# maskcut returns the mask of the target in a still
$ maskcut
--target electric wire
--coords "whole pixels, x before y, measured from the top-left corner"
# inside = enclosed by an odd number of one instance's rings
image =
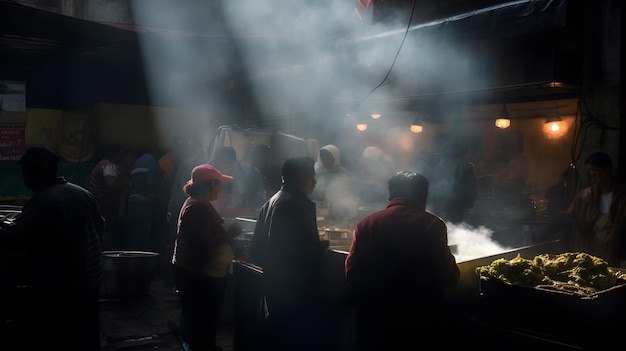
[[[386,82],[392,71],[403,47],[407,36],[410,29],[415,10],[416,4],[416,0],[412,0],[412,6],[411,13],[400,45],[397,50],[393,60],[386,74],[383,78],[361,101],[359,105],[363,103],[369,96]]]

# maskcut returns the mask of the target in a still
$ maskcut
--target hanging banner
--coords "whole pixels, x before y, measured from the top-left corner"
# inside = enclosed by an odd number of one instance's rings
[[[25,126],[17,127],[6,127],[0,126],[0,161],[18,161],[25,151]]]
[[[17,161],[25,151],[25,127],[26,115],[25,88],[26,84],[23,82],[18,82],[0,81],[0,161]]]

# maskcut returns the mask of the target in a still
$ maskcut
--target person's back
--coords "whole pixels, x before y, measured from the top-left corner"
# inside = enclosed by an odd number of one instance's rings
[[[126,208],[126,214],[124,228],[124,249],[133,250],[149,251],[154,249],[151,240],[155,202],[156,198],[155,183],[158,164],[155,156],[149,152],[141,152],[139,157],[135,161],[132,166],[130,172],[130,180]]]
[[[24,206],[14,225],[4,228],[0,235],[1,247],[13,246],[24,249],[29,258],[24,283],[33,289],[24,305],[27,309],[19,317],[24,319],[29,338],[33,331],[37,331],[36,337],[26,340],[25,349],[42,349],[38,342],[46,342],[71,329],[73,337],[62,345],[68,350],[99,350],[99,292],[103,278],[101,254],[101,242],[105,224],[95,199],[89,191],[56,175],[58,156],[46,148],[34,147],[28,149],[20,161],[24,182],[34,193]],[[57,318],[64,315],[64,323],[59,323]]]
[[[98,210],[93,197],[84,189],[63,179],[59,179],[56,183],[36,193],[23,208],[23,221],[33,220],[34,222],[28,230],[46,233],[33,242],[33,268],[34,282],[48,289],[85,288],[91,288],[98,287],[102,282],[100,251],[100,240],[102,233],[103,220]],[[38,214],[36,218],[30,218],[30,209],[36,209]],[[62,274],[49,274],[50,270],[54,272],[65,272]]]
[[[460,278],[460,271],[447,244],[447,229],[445,223],[438,217],[425,211],[428,183],[426,178],[414,172],[401,171],[389,180],[389,202],[386,208],[367,216],[356,225],[350,250],[345,262],[345,276],[355,295],[357,312],[356,319],[356,341],[358,350],[380,350],[413,349],[416,343],[428,342],[442,331],[446,310],[444,290],[455,286]]]
[[[154,176],[158,166],[156,157],[151,152],[142,152],[134,162],[131,168],[130,173],[131,180],[130,181],[128,193],[129,197],[128,202],[153,202],[155,194],[154,183],[155,180]]]

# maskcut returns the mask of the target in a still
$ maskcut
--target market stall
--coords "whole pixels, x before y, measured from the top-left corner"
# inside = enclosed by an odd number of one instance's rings
[[[562,243],[556,240],[516,248],[485,257],[458,262],[461,273],[461,279],[456,287],[447,291],[450,309],[450,331],[459,335],[472,335],[470,339],[462,337],[462,345],[479,347],[483,350],[501,350],[504,344],[516,349],[585,350],[605,349],[607,344],[618,345],[624,342],[615,334],[624,324],[622,316],[626,302],[625,287],[619,287],[583,298],[569,294],[501,284],[481,282],[477,269],[499,259],[510,260],[518,256],[528,258],[544,254],[558,254],[563,252]],[[263,327],[260,311],[262,298],[261,281],[263,273],[262,268],[247,262],[235,262],[234,266],[235,346],[238,351],[252,350],[262,341]],[[341,310],[342,350],[352,350],[354,346],[353,316],[348,286],[343,275],[343,266],[347,252],[331,249],[326,257],[325,267],[328,286],[340,295],[344,292],[343,301],[334,306]]]

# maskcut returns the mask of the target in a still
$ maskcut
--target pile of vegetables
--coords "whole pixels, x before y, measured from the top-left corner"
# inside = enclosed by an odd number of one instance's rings
[[[494,260],[490,265],[476,267],[476,273],[483,279],[496,278],[508,284],[536,287],[567,292],[585,296],[591,295],[599,291],[608,289],[616,285],[626,284],[626,273],[610,268],[606,261],[598,257],[579,252],[567,252],[558,255],[546,254],[535,256],[532,260],[523,258],[518,254],[515,258],[508,260],[502,258]]]

